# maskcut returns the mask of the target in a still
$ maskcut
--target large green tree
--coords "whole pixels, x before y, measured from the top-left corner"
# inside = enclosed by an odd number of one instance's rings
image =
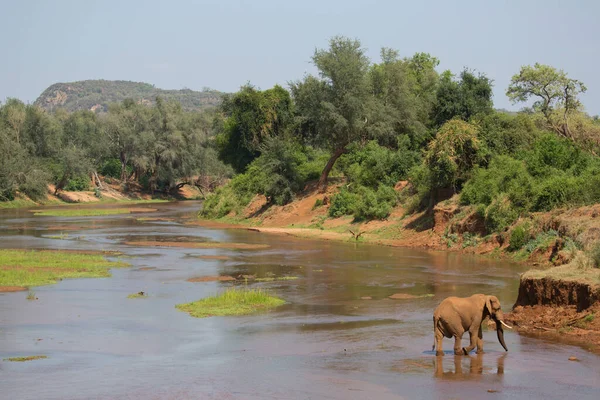
[[[431,111],[435,101],[435,92],[438,78],[435,69],[438,63],[437,59],[425,53],[417,53],[411,58],[400,59],[398,51],[384,47],[381,51],[381,63],[372,65],[369,73],[375,103],[371,131],[379,130],[377,135],[381,144],[386,143],[395,148],[397,141],[397,135],[407,135],[411,140],[413,146],[418,147],[427,135]]]
[[[337,36],[330,40],[329,49],[317,49],[311,59],[319,71],[319,77],[307,76],[303,81],[291,83],[292,92],[300,117],[300,126],[308,130],[308,136],[331,151],[331,155],[322,172],[319,182],[320,189],[325,191],[328,176],[336,161],[347,149],[350,144],[367,139],[372,135],[370,118],[375,108],[368,77],[370,62],[359,41]]]

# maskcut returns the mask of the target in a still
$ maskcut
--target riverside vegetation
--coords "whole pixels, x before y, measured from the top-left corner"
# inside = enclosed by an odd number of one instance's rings
[[[220,158],[236,171],[231,181],[206,199],[200,217],[259,226],[272,211],[306,197],[311,188],[326,194],[315,199],[313,209],[325,209],[306,227],[336,231],[351,229],[356,238],[388,239],[390,235],[405,236],[409,230],[420,232],[434,228],[435,210],[447,210],[448,216],[442,237],[449,248],[489,245],[521,261],[552,249],[544,263],[568,264],[576,271],[600,271],[600,246],[592,228],[559,221],[564,210],[590,206],[589,215],[596,213],[592,205],[600,202],[600,119],[586,114],[578,96],[587,90],[583,83],[548,65],[523,66],[513,77],[505,94],[515,103],[527,105],[521,112],[513,113],[493,109],[491,79],[467,68],[457,74],[437,71],[438,59],[422,52],[403,59],[396,50],[383,48],[378,64],[368,59],[359,41],[335,36],[327,49],[317,49],[311,58],[319,73],[290,83],[289,93],[277,86],[261,92],[250,85],[225,98],[220,108],[224,120],[214,137]],[[360,224],[383,219],[388,225],[361,237]],[[349,216],[352,220],[342,225],[327,222]],[[258,208],[252,206],[257,194],[265,199]],[[330,175],[335,189],[327,187]],[[393,212],[400,207],[401,217]]]
[[[359,41],[335,36],[327,48],[316,50],[311,58],[319,73],[290,82],[289,91],[278,85],[263,91],[249,84],[232,94],[225,94],[218,108],[188,112],[177,102],[156,97],[154,104],[134,98],[111,104],[103,114],[85,110],[70,112],[55,106],[50,113],[12,98],[0,107],[0,147],[7,156],[0,159],[0,201],[18,201],[21,193],[35,200],[44,197],[49,182],[58,190],[80,190],[101,184],[97,174],[120,183],[124,189],[135,184],[151,192],[171,192],[188,183],[210,190],[229,180],[205,199],[201,217],[242,222],[248,217],[260,217],[303,196],[311,181],[318,192],[325,193],[331,180],[335,188],[316,200],[313,208],[325,211],[310,226],[326,230],[330,220],[352,218],[342,229],[370,221],[389,220],[392,226],[383,226],[376,232],[382,239],[403,235],[409,219],[415,232],[432,228],[436,208],[448,210],[449,220],[442,237],[448,247],[473,247],[492,242],[518,259],[528,259],[545,246],[556,247],[547,261],[557,264],[573,263],[581,270],[600,266],[598,238],[591,233],[594,227],[559,222],[564,210],[600,203],[600,120],[587,114],[578,96],[587,90],[583,83],[550,66],[538,64],[522,67],[512,78],[505,94],[515,103],[526,106],[519,114],[493,109],[492,81],[485,74],[467,69],[456,72],[437,70],[439,59],[423,52],[402,58],[397,50],[382,48],[379,62],[370,61]],[[246,211],[257,194],[267,200],[249,215]],[[358,228],[353,230],[356,239],[365,239]],[[393,213],[401,206],[403,217]],[[552,215],[552,222],[541,215]]]

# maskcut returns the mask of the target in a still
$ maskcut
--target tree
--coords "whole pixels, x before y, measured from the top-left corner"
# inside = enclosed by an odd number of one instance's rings
[[[331,155],[322,172],[318,185],[323,192],[326,188],[328,175],[339,157],[347,151],[347,145],[367,138],[372,135],[369,131],[369,118],[374,108],[369,83],[368,74],[370,63],[359,41],[337,36],[331,39],[328,50],[316,50],[312,58],[313,63],[319,69],[319,77],[307,76],[304,81],[292,83],[291,88],[300,116],[300,126],[309,129],[308,136],[330,149]]]
[[[372,65],[369,73],[371,89],[376,101],[376,106],[371,117],[372,123],[371,131],[380,130],[374,135],[379,137],[380,144],[386,142],[391,147],[395,147],[397,142],[397,135],[408,135],[414,148],[418,148],[427,133],[432,106],[435,102],[435,91],[438,77],[434,67],[439,63],[437,59],[425,53],[417,53],[411,58],[400,59],[398,51],[386,48],[382,48],[381,53],[381,63]]]
[[[23,102],[17,99],[9,98],[6,102],[2,108],[2,118],[4,122],[7,126],[12,132],[17,143],[20,144],[21,140],[21,132],[22,132],[26,116],[26,107]]]
[[[582,107],[578,97],[579,93],[584,93],[587,89],[583,83],[577,80],[569,78],[563,70],[558,70],[550,66],[537,63],[533,66],[522,66],[519,74],[514,75],[508,88],[506,94],[513,103],[524,102],[532,98],[537,98],[533,105],[534,110],[541,112],[551,127],[558,133],[573,140],[573,135],[569,127],[569,116]],[[559,111],[561,115],[558,122],[555,111]]]
[[[233,166],[236,171],[242,172],[251,161],[260,155],[260,147],[266,138],[280,135],[285,131],[292,121],[292,101],[289,93],[279,85],[265,91],[261,91],[248,84],[244,86],[235,94],[225,96],[220,108],[225,117],[221,132],[217,135],[217,143],[221,160]]]
[[[424,162],[430,172],[431,176],[432,188],[444,188],[451,187],[455,189],[467,180],[473,167],[481,161],[480,142],[478,138],[479,129],[474,125],[459,119],[454,119],[445,123],[438,131],[437,135],[429,144],[425,154]]]
[[[458,80],[454,79],[454,75],[449,71],[445,71],[441,76],[437,91],[437,103],[434,109],[434,119],[437,126],[442,126],[445,122],[457,117],[465,121],[478,114],[489,114],[493,109],[492,94],[492,81],[483,74],[477,75],[465,68],[460,74]]]
[[[110,138],[111,146],[119,159],[121,163],[121,174],[120,178],[122,182],[126,182],[127,178],[127,167],[133,160],[138,168],[146,167],[146,151],[145,147],[152,138],[148,128],[148,119],[147,115],[148,110],[145,106],[135,103],[133,100],[129,99],[120,104],[111,104],[109,107],[109,112],[104,124],[105,133]]]

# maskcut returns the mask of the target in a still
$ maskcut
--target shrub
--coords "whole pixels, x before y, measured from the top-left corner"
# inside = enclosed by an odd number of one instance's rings
[[[530,238],[528,230],[526,227],[521,224],[516,226],[512,231],[510,237],[508,251],[516,251],[520,249],[528,242]]]
[[[548,133],[542,136],[535,142],[532,150],[525,152],[522,156],[526,162],[529,172],[534,176],[547,176],[552,174],[553,170],[565,171],[579,163],[581,158],[584,157],[580,150],[570,141],[564,138],[558,137],[556,134]]]
[[[480,130],[479,136],[484,143],[490,153],[498,155],[513,155],[520,150],[531,146],[538,134],[532,121],[527,115],[521,114],[515,116],[500,112],[495,112],[482,117],[479,122]]]
[[[424,162],[431,172],[433,185],[440,188],[449,187],[461,187],[463,182],[467,180],[471,171],[475,165],[482,161],[482,155],[480,149],[480,142],[478,138],[478,127],[458,119],[454,119],[445,123],[439,130],[436,136],[429,144],[425,156]]]
[[[461,203],[466,205],[471,204],[482,204],[489,205],[498,194],[503,192],[508,194],[511,200],[519,207],[525,208],[533,202],[529,197],[533,195],[534,189],[534,185],[532,180],[528,173],[524,162],[512,158],[507,156],[498,156],[492,159],[487,169],[477,168],[474,170],[472,178],[466,182],[461,193]]]
[[[524,248],[525,251],[530,254],[539,248],[546,248],[559,236],[557,231],[553,230],[549,230],[544,232],[539,233],[536,237],[528,241]]]
[[[50,177],[49,174],[42,170],[37,168],[34,168],[26,172],[21,178],[19,185],[19,190],[25,194],[34,201],[44,198],[47,192],[47,185]]]
[[[397,181],[407,178],[409,170],[418,163],[419,159],[418,153],[409,149],[409,140],[398,140],[399,149],[395,150],[380,146],[376,141],[370,141],[364,146],[357,145],[352,147],[349,152],[341,157],[339,163],[339,167],[348,179],[349,182],[375,189],[381,184],[389,186],[394,186]]]
[[[488,232],[504,232],[519,216],[519,212],[515,210],[510,200],[506,194],[498,195],[487,208],[484,222]]]
[[[546,211],[571,203],[579,202],[582,196],[581,195],[580,186],[577,179],[564,173],[558,173],[555,175],[551,176],[544,180],[539,184],[537,197],[534,208],[535,211]]]
[[[209,195],[203,203],[203,207],[200,213],[202,216],[212,218],[220,218],[228,215],[231,211],[238,210],[240,207],[239,197],[235,193],[231,185],[227,185],[216,190],[215,193]]]
[[[64,190],[71,191],[85,191],[89,189],[90,181],[89,177],[85,175],[82,175],[78,176],[68,180],[66,186],[65,184]]]
[[[356,203],[356,207],[354,215],[357,220],[382,219],[387,218],[396,202],[396,195],[394,189],[381,184],[376,192],[369,188],[360,186],[357,192],[358,198]]]
[[[356,194],[352,193],[345,188],[340,191],[340,192],[333,196],[332,195],[331,204],[328,211],[329,216],[336,218],[346,215],[350,215],[354,213],[356,208],[357,198]]]
[[[99,172],[104,176],[113,177],[111,178],[119,179],[121,175],[121,163],[119,159],[113,158],[104,161],[104,162],[100,168]],[[132,167],[127,167],[130,169]]]

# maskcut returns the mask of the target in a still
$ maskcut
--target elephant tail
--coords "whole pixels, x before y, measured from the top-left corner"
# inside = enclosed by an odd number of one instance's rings
[[[433,317],[434,335],[434,340],[432,348],[432,353],[435,349],[436,342],[435,337],[436,331],[439,320],[439,319],[435,314]]]

